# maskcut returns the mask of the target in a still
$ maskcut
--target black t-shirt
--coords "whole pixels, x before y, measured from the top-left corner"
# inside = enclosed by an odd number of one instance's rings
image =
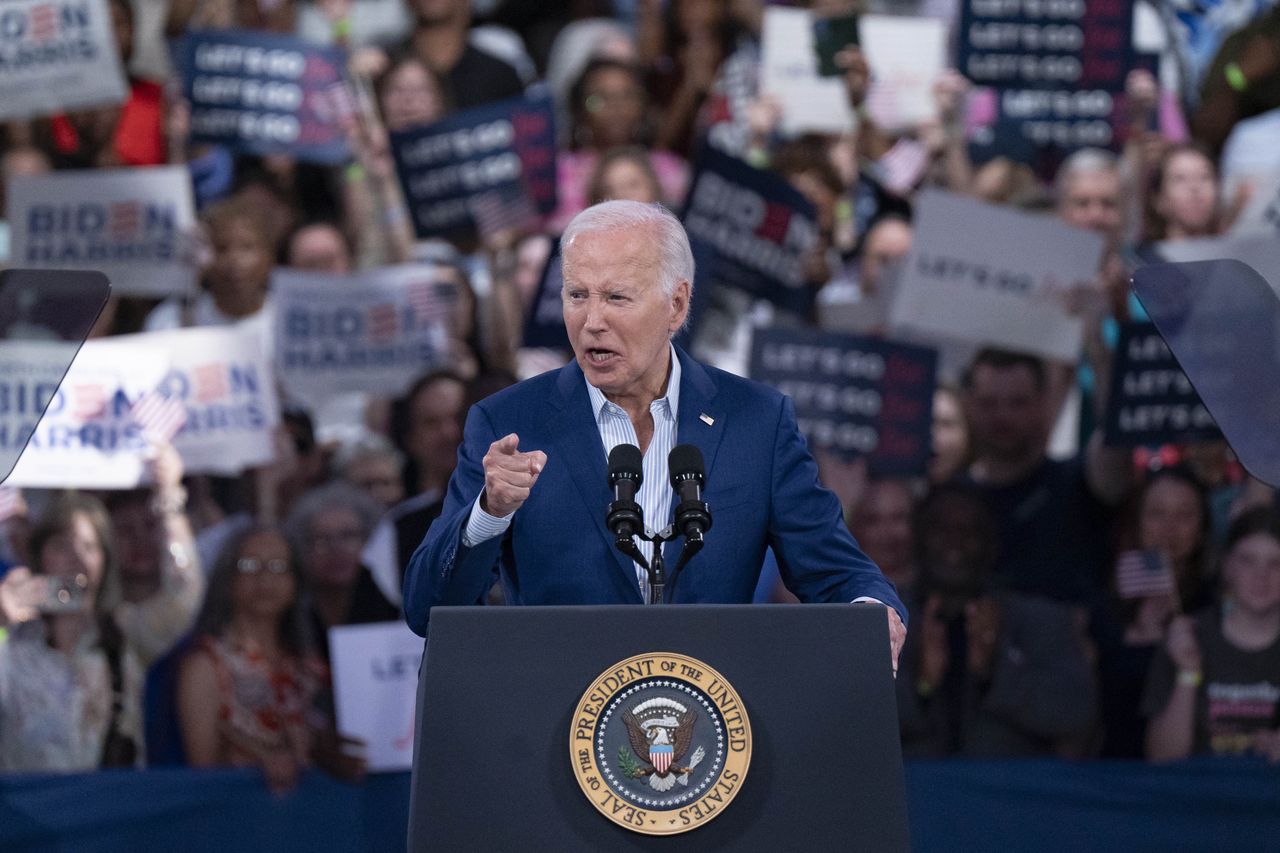
[[[467,43],[453,68],[439,76],[445,102],[452,111],[460,111],[523,94],[524,86],[518,74],[510,64]],[[412,36],[391,50],[393,55],[401,56],[414,53]]]
[[[1202,685],[1197,689],[1192,750],[1196,754],[1234,755],[1250,752],[1253,732],[1280,727],[1280,636],[1266,649],[1245,652],[1231,643],[1223,635],[1219,613],[1216,608],[1199,613],[1195,619],[1195,634],[1201,653]],[[1150,718],[1165,709],[1175,685],[1177,668],[1163,647],[1157,653],[1150,672],[1143,701],[1143,713]]]
[[[1089,602],[1109,566],[1110,510],[1095,498],[1087,483],[1083,461],[1079,457],[1066,461],[1046,460],[1022,481],[996,486],[967,481],[979,490],[999,527],[999,553],[994,573],[996,583],[1010,590],[1070,602]]]

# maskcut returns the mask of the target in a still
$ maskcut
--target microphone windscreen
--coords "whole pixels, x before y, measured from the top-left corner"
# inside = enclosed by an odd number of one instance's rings
[[[614,447],[608,457],[608,472],[611,480],[620,476],[628,477],[638,481],[642,478],[643,464],[643,455],[638,447],[631,444],[623,443]]]
[[[691,475],[696,475],[699,480],[705,479],[705,468],[702,454],[698,447],[690,444],[683,444],[675,446],[671,451],[668,458],[669,473],[673,487],[677,487],[677,479]]]

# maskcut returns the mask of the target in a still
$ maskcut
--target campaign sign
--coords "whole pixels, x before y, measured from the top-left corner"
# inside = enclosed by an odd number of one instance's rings
[[[424,649],[424,642],[401,621],[330,628],[329,638],[337,729],[342,735],[364,741],[369,772],[408,771],[412,766],[418,676]]]
[[[230,475],[274,461],[273,433],[280,420],[279,405],[266,342],[267,330],[261,316],[232,326],[187,329],[154,333],[159,347],[169,353],[170,370],[157,390],[164,396],[181,401],[187,408],[186,424],[173,440],[188,472]]]
[[[60,386],[54,378],[60,368],[56,351],[42,355],[33,343],[23,344],[20,363],[0,364],[0,397],[6,405],[5,428],[0,438],[6,449],[19,449],[29,434],[30,438],[7,483],[15,487],[128,489],[138,485],[144,472],[143,454],[148,449],[143,427],[132,418],[133,404],[165,378],[166,360],[125,337],[87,341],[78,353]],[[48,403],[43,419],[39,419],[39,406]]]
[[[1125,0],[962,0],[957,64],[960,71],[979,87],[992,87],[997,99],[995,120],[978,138],[1007,154],[1027,147],[1069,149],[1085,146],[1113,147],[1114,142],[1111,123],[1115,95],[1123,91],[1126,72],[1134,66],[1132,39],[1132,3]]]
[[[252,32],[207,30],[189,34],[178,46],[176,61],[190,108],[191,139],[251,154],[288,154],[301,160],[330,164],[345,163],[350,157],[343,125],[354,105],[343,78],[345,58],[341,49],[311,44],[293,37]]]
[[[898,292],[890,311],[890,330],[899,337],[951,340],[1024,352],[1058,361],[1075,363],[1081,354],[1083,339],[1083,321],[1067,311],[1063,294],[1067,288],[1095,281],[1104,240],[1096,233],[1074,228],[1048,216],[1024,213],[953,194],[930,190],[919,194],[913,246],[903,263]]]
[[[455,239],[476,233],[478,220],[506,219],[509,225],[524,225],[531,211],[545,215],[556,208],[556,153],[552,98],[543,87],[524,95],[450,115],[438,122],[391,135],[391,148],[418,236]],[[487,221],[485,230],[496,230],[497,222]]]
[[[0,6],[0,119],[24,119],[84,108],[121,103],[128,97],[125,76],[117,53],[107,0],[8,0]]]
[[[188,255],[196,227],[191,181],[186,168],[176,166],[55,172],[36,176],[14,176],[9,183],[7,201],[11,231],[11,264],[27,268],[97,269],[107,276],[116,295],[161,297],[193,291],[197,272]]]
[[[1133,447],[1221,439],[1221,434],[1215,422],[1153,324],[1149,323],[1126,323],[1121,325],[1113,366],[1112,381],[1105,422],[1105,437],[1108,445]]]
[[[273,276],[271,288],[275,304],[274,359],[283,386],[289,396],[314,407],[336,394],[350,391],[397,397],[418,377],[447,359],[447,334],[445,323],[449,302],[439,294],[432,266],[405,265],[342,276],[279,269]]]
[[[705,147],[699,158],[681,219],[691,239],[707,243],[715,252],[711,285],[738,288],[798,314],[808,314],[815,296],[804,275],[804,258],[815,246],[819,235],[813,205],[783,178],[771,172],[756,169],[730,156]]]
[[[10,485],[34,487],[131,488],[137,485],[144,469],[142,455],[147,450],[146,423],[140,422],[135,407],[147,393],[177,402],[186,410],[182,426],[172,440],[188,473],[234,474],[274,459],[272,432],[280,419],[273,378],[263,349],[261,323],[255,319],[235,326],[190,329],[113,337],[85,342],[9,478]],[[13,399],[41,399],[49,390],[36,387],[9,389]]]
[[[876,339],[817,332],[765,328],[754,333],[749,376],[776,388],[793,399],[799,428],[813,450],[830,452],[845,457],[867,457],[872,472],[891,476],[924,474],[930,457],[932,411],[937,355],[935,350]]]

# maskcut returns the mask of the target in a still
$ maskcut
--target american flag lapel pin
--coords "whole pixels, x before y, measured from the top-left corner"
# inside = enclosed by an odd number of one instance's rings
[[[709,415],[705,413],[700,413],[699,419],[707,425],[710,426],[714,425],[714,419]]]

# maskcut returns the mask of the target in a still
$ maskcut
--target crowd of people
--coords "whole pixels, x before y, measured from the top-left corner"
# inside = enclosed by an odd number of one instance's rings
[[[366,771],[359,747],[336,728],[325,632],[333,626],[399,620],[402,570],[441,508],[469,405],[508,385],[564,362],[568,353],[522,346],[522,329],[536,302],[553,237],[585,206],[609,198],[661,203],[678,212],[704,144],[785,178],[816,207],[820,236],[804,270],[817,307],[792,326],[883,336],[887,279],[913,246],[913,197],[928,186],[1047,216],[1105,238],[1096,280],[1070,294],[1085,329],[1082,364],[1051,363],[1030,354],[984,347],[940,382],[933,403],[931,464],[919,477],[885,477],[862,461],[820,456],[823,484],[839,496],[855,539],[899,590],[911,613],[896,689],[905,756],[1175,758],[1201,754],[1280,756],[1280,512],[1272,489],[1250,477],[1222,439],[1136,449],[1108,446],[1102,428],[1117,323],[1143,316],[1127,285],[1157,243],[1223,235],[1248,200],[1250,180],[1222,172],[1237,124],[1280,107],[1280,11],[1268,11],[1228,40],[1191,91],[1168,90],[1147,70],[1130,71],[1114,122],[1119,150],[1064,151],[1051,175],[1004,157],[975,163],[966,136],[970,84],[949,70],[934,85],[936,119],[902,131],[877,127],[866,108],[873,73],[856,45],[836,54],[856,132],[786,136],[760,78],[763,0],[587,0],[566,4],[432,0],[280,0],[272,2],[110,0],[119,54],[131,73],[125,104],[10,123],[4,128],[0,180],[60,170],[186,164],[200,212],[199,292],[162,300],[112,296],[93,336],[232,324],[271,309],[273,272],[284,267],[342,275],[392,264],[422,263],[451,285],[445,354],[397,399],[360,398],[362,429],[332,434],[321,413],[286,400],[274,463],[236,476],[189,475],[169,442],[150,447],[145,487],[129,491],[6,492],[0,561],[0,772],[65,771],[163,764],[260,767],[271,789],[285,792],[309,766],[355,781]],[[189,141],[190,111],[165,64],[165,40],[210,27],[287,33],[346,46],[357,111],[348,128],[352,162],[326,168],[281,155],[249,156]],[[515,95],[542,81],[552,90],[558,121],[557,208],[532,227],[490,230],[453,243],[417,239],[387,136]],[[885,160],[905,140],[919,142],[929,159],[907,186],[890,186]],[[1123,582],[1126,560],[1156,560],[1163,583],[1136,592]],[[954,3],[883,3],[889,11],[956,20]],[[764,580],[760,600],[787,601],[787,589]],[[850,12],[853,3],[813,0],[816,13]],[[758,326],[763,315],[745,300],[741,323]],[[1050,450],[1056,427],[1078,451]]]

